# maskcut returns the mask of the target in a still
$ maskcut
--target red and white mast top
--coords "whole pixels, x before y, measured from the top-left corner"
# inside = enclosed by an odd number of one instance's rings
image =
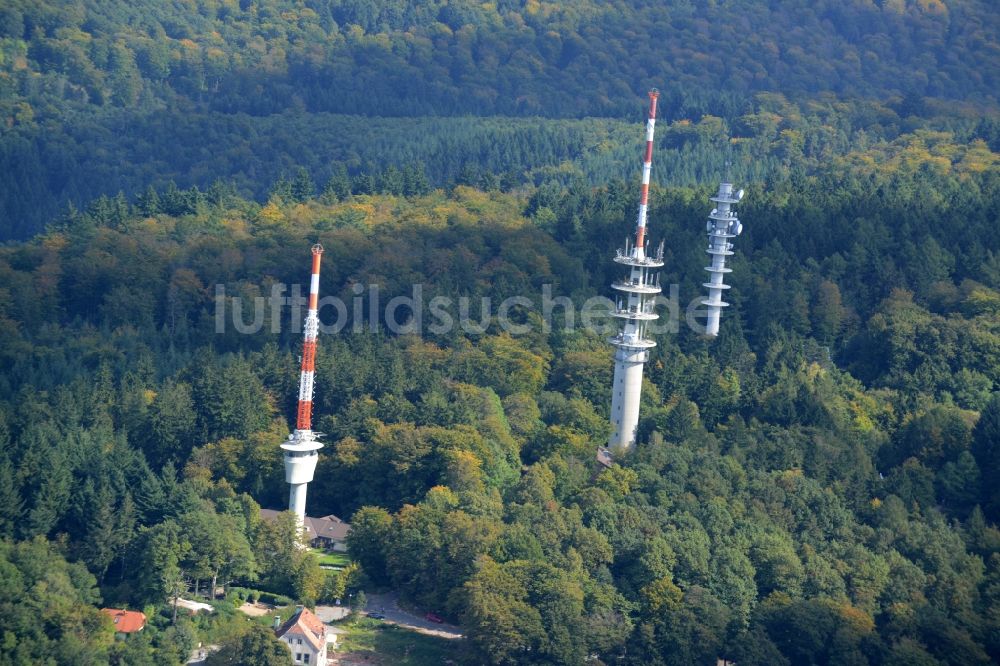
[[[652,162],[654,134],[657,103],[659,92],[654,88],[648,94],[650,101],[646,126],[646,146],[643,161],[641,194],[636,234],[636,242],[634,253],[637,258],[642,258],[644,254],[645,231],[647,218],[648,202],[648,194]]]
[[[307,315],[304,324],[304,336],[296,426],[294,431],[282,445],[286,482],[290,485],[289,500],[289,510],[296,514],[301,529],[304,521],[307,490],[307,484],[312,481],[318,460],[318,451],[323,446],[317,439],[317,434],[312,431],[312,407],[318,327],[318,300],[320,265],[323,247],[317,244],[312,247],[312,264],[310,290]]]
[[[323,248],[319,243],[312,247],[312,262],[311,277],[307,316],[304,323],[304,335],[296,426],[296,431],[311,432],[312,403],[314,390],[315,366],[315,360],[318,330],[318,298],[320,267]]]

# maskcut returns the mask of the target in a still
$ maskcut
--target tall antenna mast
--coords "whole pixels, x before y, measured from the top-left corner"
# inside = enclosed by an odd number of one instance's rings
[[[651,170],[657,101],[659,94],[655,88],[648,93],[650,101],[646,127],[646,143],[643,161],[641,191],[636,234],[636,248],[640,257],[644,251],[644,244],[648,205],[648,193]]]
[[[733,255],[733,244],[728,241],[742,233],[742,226],[732,206],[740,201],[745,194],[742,189],[734,193],[727,166],[727,173],[716,195],[709,199],[717,204],[710,213],[706,226],[709,239],[709,245],[706,251],[712,258],[711,264],[704,269],[711,273],[710,282],[702,284],[708,289],[708,298],[700,302],[708,308],[705,334],[715,338],[718,334],[722,309],[730,304],[722,300],[722,293],[731,287],[723,282],[725,274],[733,271],[725,266],[726,257]]]
[[[648,351],[657,344],[645,336],[646,323],[659,318],[654,311],[655,297],[661,291],[655,270],[663,266],[663,244],[654,258],[648,257],[645,251],[645,237],[655,121],[658,91],[654,89],[649,92],[649,108],[646,129],[646,144],[643,162],[642,183],[635,244],[630,250],[616,253],[615,262],[629,267],[627,275],[610,286],[617,292],[615,309],[610,313],[623,321],[620,333],[608,341],[616,348],[611,411],[612,433],[608,442],[611,449],[628,450],[635,444],[644,363],[648,360]]]
[[[322,245],[317,244],[312,247],[311,280],[307,314],[304,324],[304,335],[296,425],[296,429],[281,446],[284,451],[284,463],[286,482],[290,485],[289,510],[295,513],[301,528],[304,523],[307,486],[313,479],[318,460],[318,452],[323,446],[317,439],[318,435],[312,431],[311,426],[318,327],[318,298],[321,257],[323,252]]]

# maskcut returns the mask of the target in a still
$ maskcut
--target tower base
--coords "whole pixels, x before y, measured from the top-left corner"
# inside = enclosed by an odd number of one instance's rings
[[[612,433],[609,439],[609,448],[613,450],[627,450],[633,447],[636,439],[644,364],[648,358],[648,352],[644,349],[637,349],[625,347],[618,347],[615,353],[615,365],[611,413]]]
[[[317,441],[312,431],[296,430],[281,447],[284,451],[283,459],[285,472],[285,478],[290,487],[289,500],[289,508],[298,518],[300,526],[304,523],[307,488],[307,484],[312,481],[318,461],[318,452],[323,446]]]
[[[307,489],[308,484],[303,483],[299,484],[291,484],[289,496],[289,510],[293,512],[297,517],[300,528],[304,525],[305,509],[306,505]]]

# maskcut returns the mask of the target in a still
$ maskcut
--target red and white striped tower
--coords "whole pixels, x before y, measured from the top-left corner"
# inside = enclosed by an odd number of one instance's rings
[[[636,250],[641,257],[644,252],[645,232],[648,206],[648,194],[651,171],[656,111],[659,92],[654,88],[648,93],[650,101],[646,129],[646,143],[643,164],[640,202],[636,235]]]
[[[312,407],[318,327],[318,298],[320,267],[323,247],[317,244],[312,247],[312,264],[310,289],[307,314],[304,324],[304,334],[296,428],[287,441],[280,446],[284,451],[284,462],[286,481],[290,486],[289,510],[295,513],[301,524],[304,519],[308,483],[312,481],[318,460],[318,451],[323,446],[311,428]]]
[[[659,319],[654,309],[656,296],[661,291],[656,270],[663,266],[663,243],[655,257],[646,256],[645,237],[655,120],[658,93],[655,89],[649,92],[650,103],[646,128],[646,145],[643,163],[641,194],[634,247],[629,248],[627,238],[625,251],[618,250],[614,262],[628,267],[628,274],[611,284],[616,293],[616,303],[612,315],[623,320],[622,331],[608,341],[616,348],[611,413],[612,433],[609,439],[610,449],[629,450],[635,442],[644,363],[648,360],[648,351],[657,344],[646,336],[645,328],[648,322]]]

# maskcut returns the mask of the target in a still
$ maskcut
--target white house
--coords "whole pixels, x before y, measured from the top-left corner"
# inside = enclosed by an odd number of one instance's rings
[[[294,615],[282,625],[276,629],[276,636],[290,647],[292,658],[292,662],[297,665],[322,666],[327,666],[328,646],[329,637],[327,627],[320,619],[307,608],[300,606]]]

